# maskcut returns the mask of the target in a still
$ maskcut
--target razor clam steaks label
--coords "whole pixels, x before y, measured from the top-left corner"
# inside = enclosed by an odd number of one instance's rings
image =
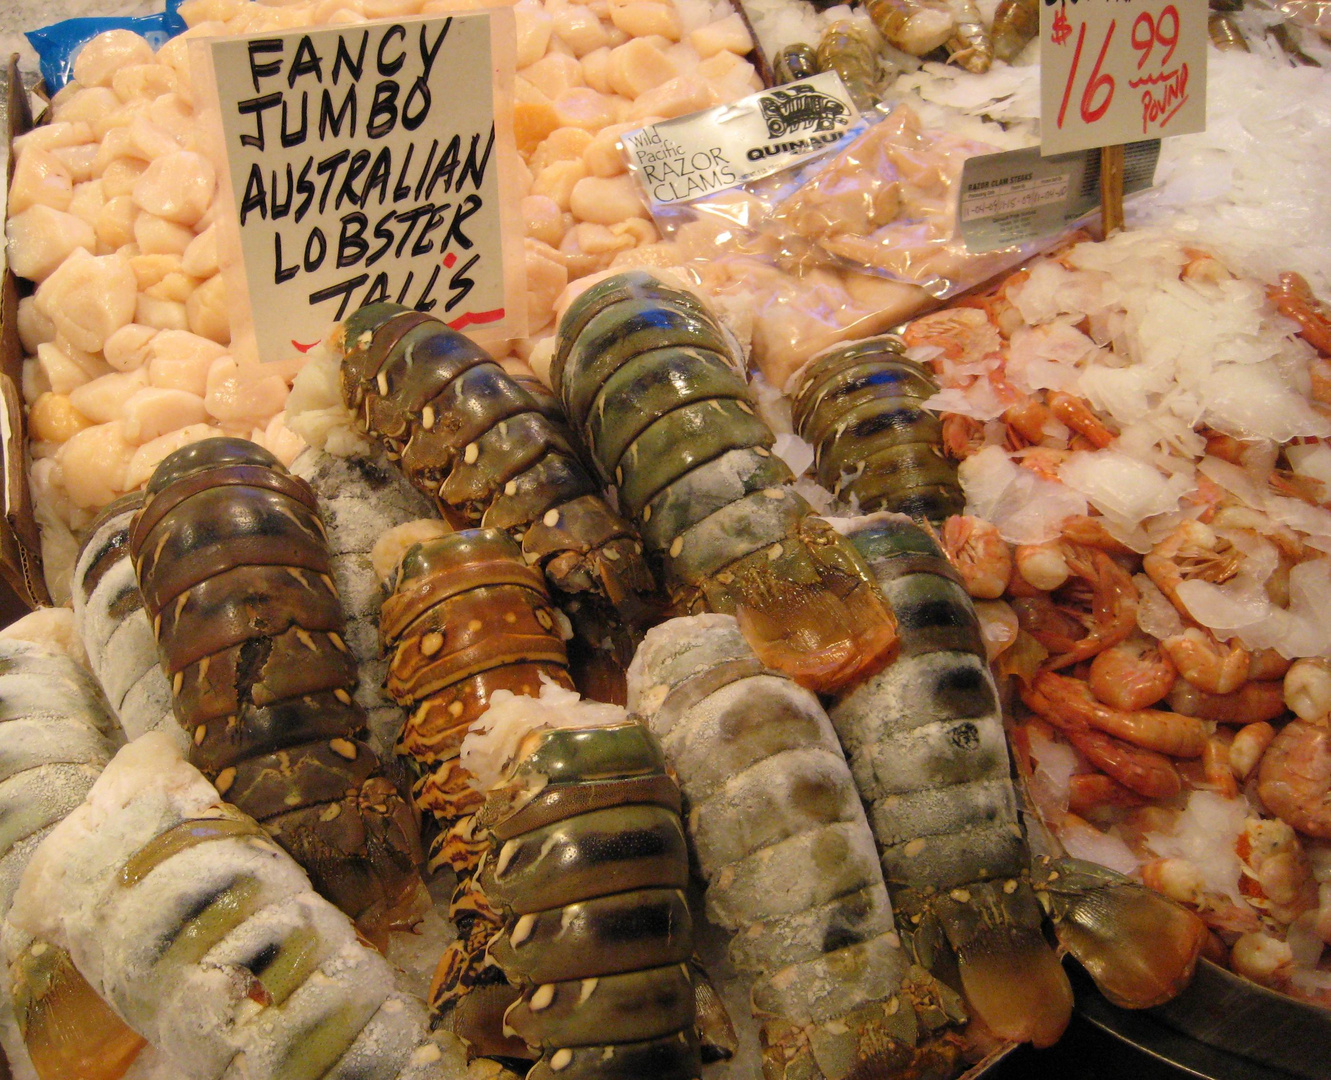
[[[773,174],[834,146],[859,117],[838,75],[827,72],[742,98],[736,102],[626,132],[619,140],[629,166],[651,203],[658,205],[683,203]]]
[[[391,301],[430,313],[456,329],[483,326],[501,329],[513,304],[506,303],[495,121],[495,83],[490,12],[213,40],[210,44],[229,174],[259,358],[273,361],[314,347],[333,324],[367,303]]]
[[[1100,149],[1084,150],[1053,156],[1042,156],[1040,146],[971,157],[964,162],[960,187],[958,222],[961,236],[969,252],[980,253],[1052,237],[1100,205]],[[1160,150],[1159,139],[1127,144],[1124,156],[1124,194],[1130,194],[1151,188]]]

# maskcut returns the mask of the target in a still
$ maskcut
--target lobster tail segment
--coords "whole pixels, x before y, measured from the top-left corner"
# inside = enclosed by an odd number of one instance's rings
[[[1043,913],[1029,887],[1021,887],[1015,879],[972,883],[935,898],[932,907],[957,963],[961,987],[974,1016],[1001,1039],[1045,1047],[1059,1040],[1069,1021],[1074,997],[1064,969],[1042,933]]]
[[[688,962],[692,952],[692,926],[683,891],[690,879],[678,788],[667,772],[662,750],[650,733],[615,706],[579,701],[577,694],[547,682],[538,699],[498,693],[492,706],[463,741],[462,762],[486,791],[486,801],[476,814],[477,828],[490,842],[476,875],[477,885],[502,917],[503,929],[489,942],[488,955],[521,994],[504,1014],[504,1026],[540,1055],[528,1080],[699,1080],[702,1060],[695,1030],[695,986]]]
[[[435,318],[398,305],[377,303],[358,310],[342,325],[342,396],[359,429],[376,438],[415,486],[434,501],[441,514],[457,528],[484,526],[504,530],[520,544],[525,561],[542,571],[551,590],[572,621],[581,651],[595,671],[606,668],[607,693],[621,697],[623,676],[641,628],[656,616],[655,583],[643,557],[643,546],[632,527],[603,501],[562,420],[551,419],[550,398],[535,399],[480,347]]]
[[[1200,917],[1166,897],[1107,868],[1072,858],[1040,859],[1036,869],[1035,884],[1039,898],[1048,911],[1061,946],[1080,962],[1108,1000],[1123,1008],[1145,1008],[1163,1004],[1188,986],[1208,932]]]

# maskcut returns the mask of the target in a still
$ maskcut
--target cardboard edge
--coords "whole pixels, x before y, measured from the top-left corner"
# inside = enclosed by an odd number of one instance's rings
[[[23,354],[16,323],[21,286],[0,249],[0,394],[3,398],[3,412],[0,416],[0,448],[4,512],[0,520],[0,584],[26,609],[52,605],[41,569],[40,542],[28,481],[28,458],[25,409],[21,391]],[[15,53],[8,58],[3,78],[4,135],[2,152],[4,161],[4,189],[0,194],[0,221],[8,218],[8,192],[14,169],[12,141],[35,125]],[[5,598],[0,598],[0,608],[13,607],[4,603]]]

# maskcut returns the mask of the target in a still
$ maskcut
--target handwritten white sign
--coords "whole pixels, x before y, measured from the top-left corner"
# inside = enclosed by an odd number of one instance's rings
[[[1205,129],[1207,6],[1204,0],[1041,0],[1041,152],[1053,154],[1201,131]]]
[[[458,330],[480,326],[497,333],[525,331],[522,296],[507,295],[492,66],[492,15],[508,13],[480,12],[449,17],[394,21],[215,40],[209,43],[249,304],[260,360],[276,360],[317,345],[331,324],[367,303],[392,301],[434,314]]]

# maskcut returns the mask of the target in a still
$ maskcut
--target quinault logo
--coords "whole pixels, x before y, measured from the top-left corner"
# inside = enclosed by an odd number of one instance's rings
[[[848,114],[848,110],[842,102],[809,86],[797,84],[791,87],[771,91],[762,97],[760,105],[770,138],[778,138],[793,132],[808,130],[819,132],[832,131]]]

